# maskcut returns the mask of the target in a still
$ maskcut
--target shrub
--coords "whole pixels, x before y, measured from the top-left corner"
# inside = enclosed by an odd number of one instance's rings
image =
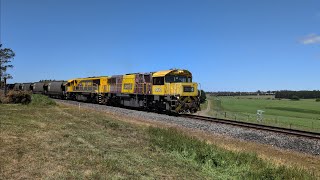
[[[8,104],[7,100],[8,102],[8,98],[4,95],[4,93],[0,91],[0,103],[6,104],[7,102]]]
[[[319,102],[320,102],[320,98],[318,98],[314,101]]]
[[[203,103],[206,101],[206,94],[204,90],[198,90],[199,92],[200,103],[202,104]]]
[[[31,101],[31,94],[29,92],[21,91],[9,91],[7,95],[8,96],[0,95],[0,99],[1,103],[14,103],[19,104],[17,103],[25,104],[29,104]]]
[[[295,95],[290,98],[292,100],[299,100],[301,99],[297,96]]]

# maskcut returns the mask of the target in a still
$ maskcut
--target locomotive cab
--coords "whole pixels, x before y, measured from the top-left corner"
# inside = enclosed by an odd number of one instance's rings
[[[178,113],[191,112],[191,113],[195,112],[199,109],[198,88],[197,83],[192,83],[192,74],[186,70],[175,69],[173,70],[163,71],[157,72],[153,74],[153,87],[152,91],[154,95],[164,96],[167,102],[166,109]]]
[[[197,96],[198,94],[197,83],[193,83],[192,80],[192,75],[189,71],[185,70],[168,70],[170,71],[158,72],[153,74],[153,94],[158,95],[163,95],[184,96]]]

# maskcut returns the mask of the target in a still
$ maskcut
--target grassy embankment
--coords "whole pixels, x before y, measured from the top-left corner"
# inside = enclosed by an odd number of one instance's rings
[[[303,99],[296,101],[286,99],[278,100],[271,96],[256,96],[222,97],[216,97],[208,96],[208,100],[211,104],[211,110],[209,114],[210,115],[215,117],[224,118],[226,111],[227,119],[234,119],[252,122],[257,122],[257,110],[261,110],[265,111],[263,114],[263,123],[271,125],[307,130],[311,131],[320,132],[320,102],[317,102],[313,99]]]
[[[145,126],[140,126],[113,119],[108,115],[71,106],[57,105],[51,100],[41,96],[33,96],[33,103],[28,105],[6,104],[0,105],[1,144],[0,159],[0,177],[5,179],[10,178],[51,178],[55,179],[78,178],[155,178],[214,179],[232,179],[236,178],[245,179],[313,179],[309,172],[302,170],[275,165],[260,159],[255,155],[229,151],[182,134],[176,130],[170,129],[149,128]]]
[[[205,103],[200,104],[201,111],[205,111],[206,110],[208,105],[208,101],[203,102]]]

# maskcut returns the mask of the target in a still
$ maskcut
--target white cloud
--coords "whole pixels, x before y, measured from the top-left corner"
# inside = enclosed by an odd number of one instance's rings
[[[311,44],[320,43],[320,35],[315,34],[311,34],[309,35],[308,35],[302,38],[300,41],[302,44]]]

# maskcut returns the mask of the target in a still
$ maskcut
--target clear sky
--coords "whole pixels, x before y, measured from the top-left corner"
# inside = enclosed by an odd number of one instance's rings
[[[58,0],[1,0],[1,41],[5,47],[10,47],[17,53],[13,63],[15,68],[9,72],[15,77],[9,82],[22,82],[37,81],[41,79],[68,79],[78,77],[121,74],[137,72],[147,72],[175,68],[184,68],[189,70],[193,73],[194,81],[200,82],[203,89],[209,91],[249,91],[291,89],[295,90],[308,89],[320,89],[320,0],[191,0]]]

